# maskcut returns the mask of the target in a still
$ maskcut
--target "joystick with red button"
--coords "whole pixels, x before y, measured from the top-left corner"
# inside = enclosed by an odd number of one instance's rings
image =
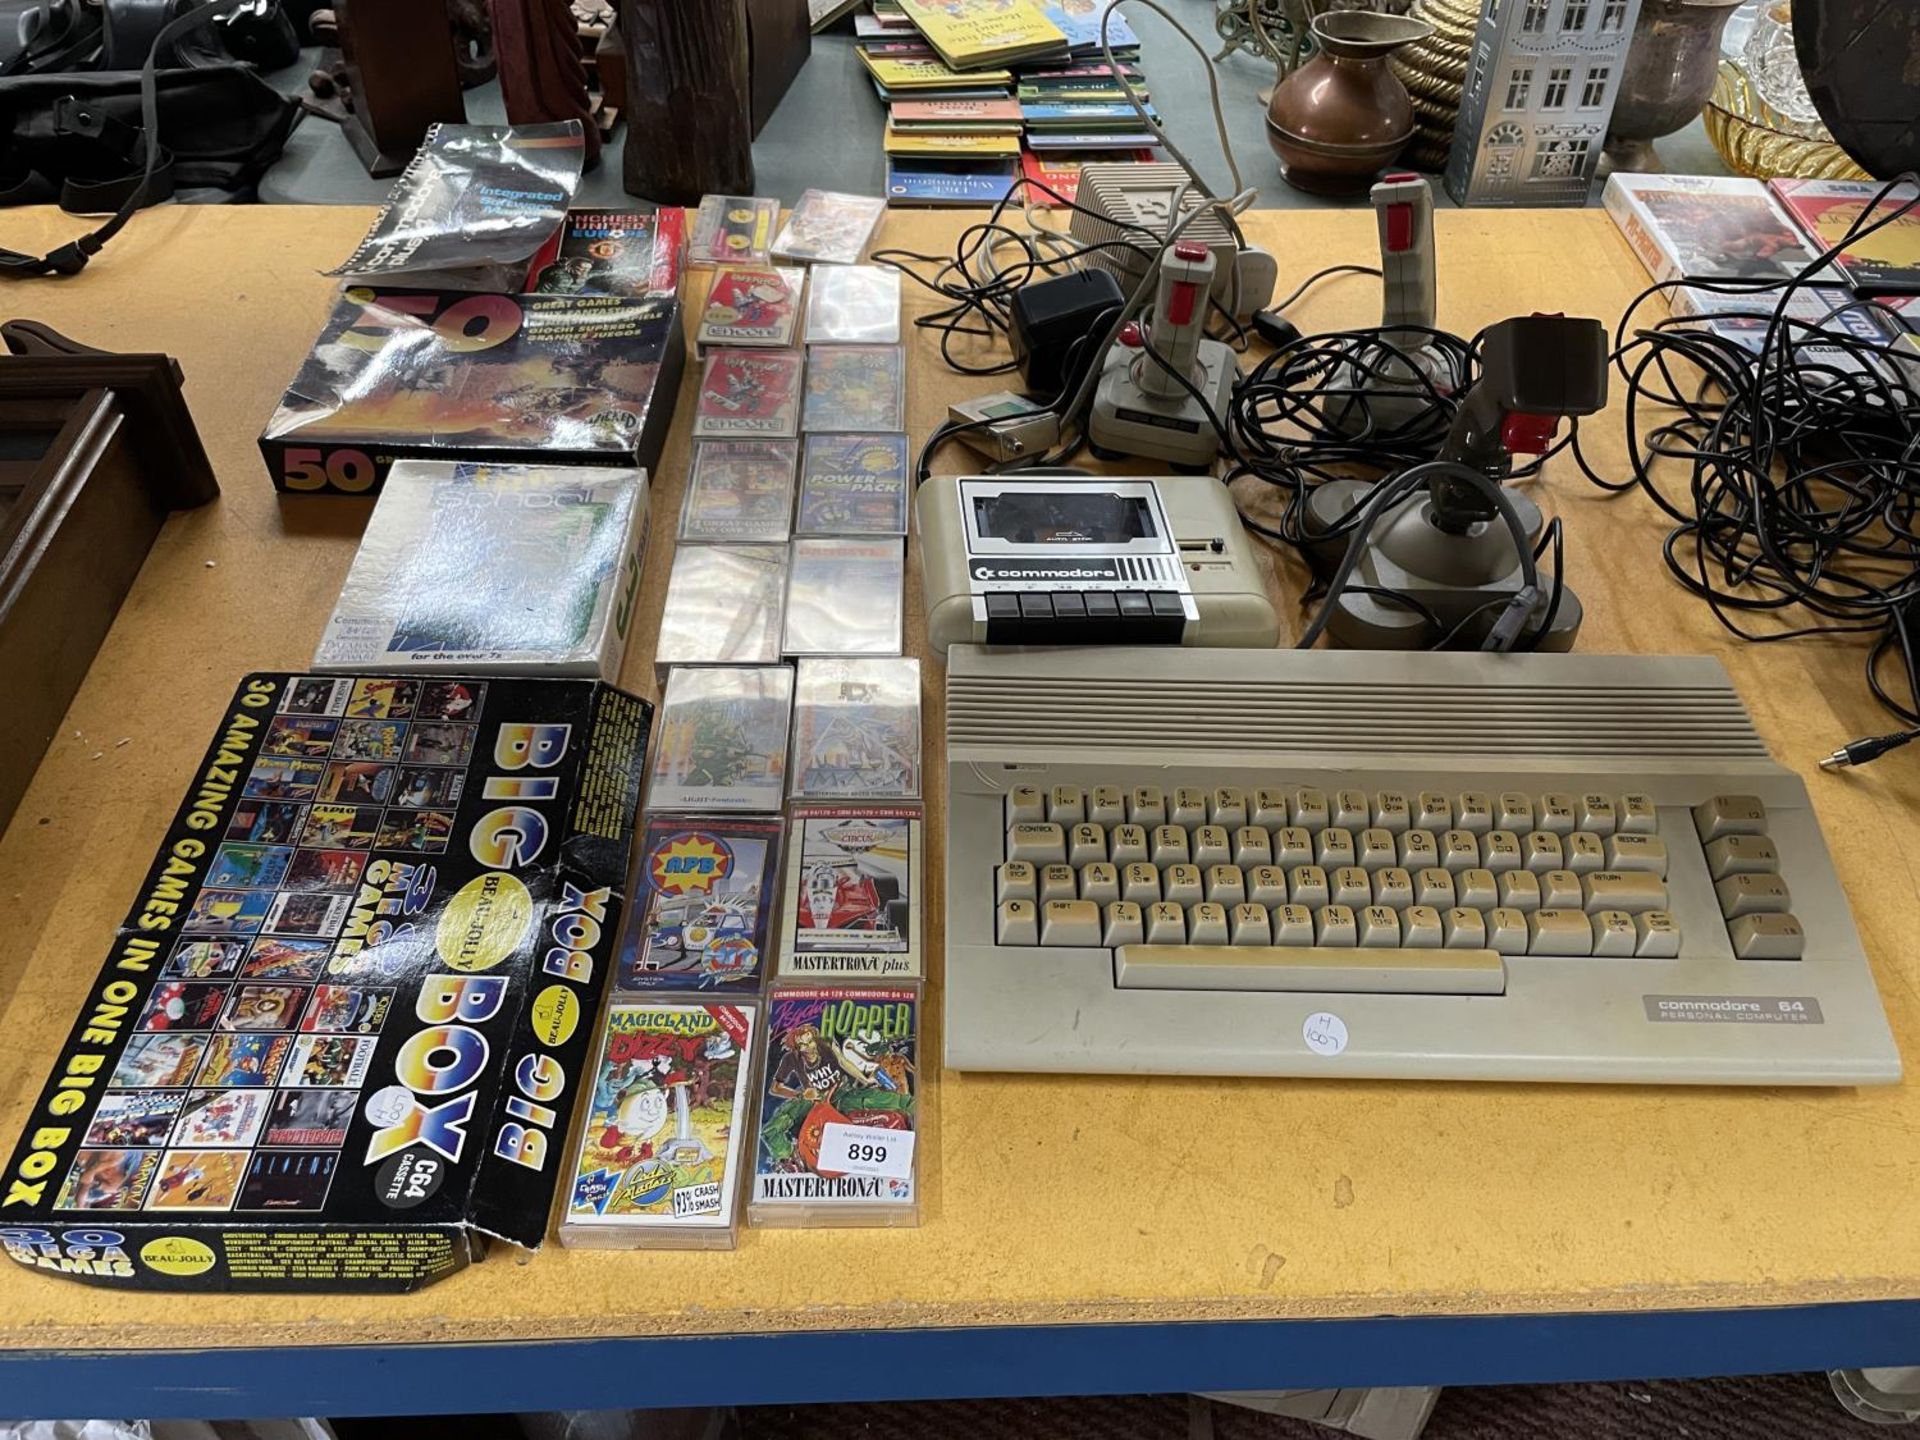
[[[1145,321],[1128,322],[1108,351],[1088,422],[1089,447],[1101,459],[1128,455],[1167,460],[1177,469],[1204,470],[1218,454],[1219,438],[1213,419],[1225,417],[1237,371],[1230,348],[1203,336],[1216,262],[1213,250],[1202,242],[1181,240],[1161,252],[1154,307]]]

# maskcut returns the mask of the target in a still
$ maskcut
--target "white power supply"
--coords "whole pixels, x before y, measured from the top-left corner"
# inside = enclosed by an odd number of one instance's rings
[[[1111,246],[1088,254],[1086,260],[1111,272],[1127,295],[1139,285],[1150,259],[1178,219],[1172,210],[1178,195],[1181,217],[1209,204],[1180,165],[1169,162],[1110,162],[1083,165],[1069,233],[1083,245]],[[1271,255],[1255,246],[1242,249],[1216,210],[1193,220],[1180,238],[1200,241],[1214,251],[1216,266],[1211,292],[1214,299],[1242,320],[1271,301],[1277,276],[1277,264]],[[1150,242],[1132,227],[1146,227],[1157,238]],[[1145,254],[1126,249],[1116,241],[1142,247]]]

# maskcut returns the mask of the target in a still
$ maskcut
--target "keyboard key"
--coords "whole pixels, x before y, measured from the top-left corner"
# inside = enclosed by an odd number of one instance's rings
[[[1291,824],[1310,830],[1321,828],[1332,822],[1327,798],[1324,792],[1315,787],[1301,787],[1294,790],[1291,799]]]
[[[1633,871],[1651,873],[1663,879],[1667,876],[1668,854],[1665,841],[1657,836],[1631,833],[1617,833],[1605,839],[1605,869],[1611,871]],[[1749,837],[1728,837],[1732,839],[1745,839]]]
[[[1126,866],[1122,873],[1122,899],[1144,905],[1149,905],[1162,899],[1159,869],[1149,864],[1143,863],[1133,863]]]
[[[1068,835],[1068,862],[1075,865],[1108,860],[1107,838],[1104,826],[1089,822],[1074,825]]]
[[[1366,907],[1372,902],[1372,888],[1371,879],[1367,871],[1357,866],[1342,866],[1329,871],[1331,902],[1352,907]]]
[[[1482,911],[1453,906],[1442,913],[1443,947],[1451,950],[1487,948],[1487,930],[1485,917]]]
[[[1397,853],[1392,832],[1380,827],[1369,827],[1359,832],[1357,863],[1369,870],[1396,865]]]
[[[1129,823],[1114,826],[1109,836],[1109,858],[1113,863],[1121,865],[1147,861],[1149,857],[1148,829],[1138,824]]]
[[[1588,873],[1605,869],[1606,850],[1601,838],[1591,832],[1577,831],[1567,837],[1565,843],[1567,858],[1566,868],[1577,873]]]
[[[1350,829],[1336,826],[1322,830],[1316,838],[1315,863],[1328,870],[1340,867],[1353,865],[1356,860],[1354,837]]]
[[[1729,924],[1729,933],[1736,956],[1744,960],[1799,960],[1804,953],[1805,937],[1797,919],[1789,913],[1754,913],[1738,917]]]
[[[996,903],[1011,900],[1033,900],[1037,898],[1037,878],[1034,867],[1029,861],[1010,861],[996,867]]]
[[[1640,793],[1627,793],[1619,798],[1617,833],[1652,834],[1657,831],[1657,812],[1651,797]]]
[[[1772,841],[1764,836],[1736,835],[1724,836],[1708,843],[1704,848],[1710,876],[1716,882],[1733,875],[1777,873],[1779,866],[1778,855]]]
[[[1210,823],[1230,830],[1245,825],[1248,817],[1246,797],[1242,790],[1230,786],[1214,789],[1210,797],[1208,817]]]
[[[1349,906],[1328,903],[1315,911],[1315,944],[1327,948],[1354,948],[1357,942],[1357,930],[1355,914]]]
[[[1703,844],[1728,835],[1761,835],[1765,833],[1765,809],[1759,798],[1751,795],[1716,795],[1692,807],[1692,814],[1698,835]]]
[[[1540,878],[1542,907],[1550,910],[1583,908],[1583,897],[1580,876],[1570,870],[1547,871]]]
[[[1062,863],[1041,866],[1039,899],[1042,904],[1057,900],[1069,900],[1077,898],[1077,876],[1073,866]]]
[[[1103,928],[1100,908],[1089,900],[1056,900],[1047,902],[1041,908],[1041,945],[1046,946],[1095,946],[1100,944]]]
[[[1165,824],[1167,817],[1164,793],[1159,786],[1143,786],[1132,789],[1128,800],[1128,821],[1149,828]]]
[[[1274,832],[1274,863],[1286,867],[1313,863],[1313,835],[1307,828],[1300,826],[1289,826]]]
[[[1127,821],[1125,795],[1119,786],[1104,785],[1093,787],[1089,795],[1088,818],[1092,822],[1111,827]]]
[[[1600,958],[1633,957],[1637,942],[1636,927],[1632,916],[1620,910],[1604,910],[1590,915],[1593,938],[1592,955]]]
[[[1783,913],[1791,908],[1790,892],[1784,880],[1776,875],[1732,875],[1715,884],[1723,915],[1730,920],[1743,916],[1762,913]]]
[[[1414,890],[1416,903],[1444,909],[1452,907],[1457,902],[1457,892],[1451,873],[1436,866],[1429,866],[1414,873]]]
[[[1381,791],[1376,794],[1373,801],[1373,824],[1397,834],[1410,828],[1412,821],[1411,811],[1407,798],[1403,793],[1395,791]]]
[[[1497,803],[1497,828],[1517,832],[1525,832],[1535,829],[1533,803],[1529,796],[1520,792],[1502,792]]]
[[[1439,836],[1440,862],[1442,867],[1456,874],[1464,870],[1480,867],[1480,852],[1477,838],[1470,832],[1458,829],[1447,829]]]
[[[1369,825],[1371,812],[1366,792],[1356,789],[1343,789],[1335,792],[1332,799],[1332,824],[1351,829],[1363,828]]]
[[[1037,910],[1034,902],[1025,900],[1003,901],[998,907],[996,921],[996,942],[1005,945],[1036,945],[1038,941]]]
[[[1527,954],[1542,956],[1588,956],[1593,952],[1593,929],[1589,918],[1583,911],[1567,909],[1541,909],[1527,917],[1529,935]]]
[[[1271,915],[1275,945],[1312,947],[1315,937],[1312,910],[1297,903],[1271,909]]]
[[[1313,908],[1325,905],[1329,899],[1328,877],[1324,869],[1316,865],[1295,866],[1289,873],[1289,894],[1291,902]]]
[[[1372,903],[1401,909],[1414,903],[1413,882],[1411,872],[1402,867],[1390,866],[1373,873]]]
[[[1065,861],[1065,838],[1061,825],[1049,823],[1022,823],[1009,827],[1006,857],[1011,860],[1025,860],[1037,863],[1060,863]]]
[[[1482,844],[1483,867],[1497,874],[1509,870],[1524,868],[1519,837],[1513,830],[1497,829],[1487,833]]]
[[[1244,873],[1240,867],[1229,864],[1215,864],[1205,871],[1205,893],[1208,901],[1231,907],[1243,903],[1248,899]]]
[[[1277,866],[1266,865],[1254,867],[1247,871],[1248,893],[1247,897],[1250,902],[1273,906],[1284,905],[1288,900],[1285,871]]]
[[[1190,905],[1204,901],[1204,883],[1201,869],[1195,865],[1182,863],[1163,867],[1162,872],[1163,898],[1168,902]]]
[[[1119,872],[1112,863],[1096,862],[1083,866],[1080,873],[1079,897],[1103,906],[1120,901]]]
[[[1444,793],[1432,791],[1422,791],[1416,797],[1413,822],[1415,826],[1438,832],[1453,828],[1453,805]]]
[[[1290,823],[1285,792],[1278,789],[1260,788],[1254,791],[1252,823],[1269,829],[1282,827]]]
[[[1614,833],[1617,822],[1617,810],[1612,797],[1601,794],[1583,794],[1579,799],[1577,829],[1605,837]]]
[[[1227,909],[1207,901],[1188,907],[1188,929],[1189,943],[1198,946],[1227,944],[1229,939]]]
[[[1270,833],[1258,825],[1247,824],[1234,830],[1232,839],[1233,845],[1232,863],[1247,869],[1271,864],[1273,859]]]
[[[1401,866],[1410,870],[1415,870],[1439,864],[1439,851],[1437,842],[1432,832],[1424,829],[1409,829],[1397,836],[1397,855]]]
[[[1268,946],[1273,942],[1269,913],[1266,907],[1251,903],[1241,903],[1232,907],[1229,917],[1230,943],[1237,946]]]
[[[1620,910],[1632,914],[1666,910],[1668,899],[1664,884],[1658,877],[1645,872],[1607,872],[1594,873],[1581,877],[1582,896],[1573,903],[1591,914],[1607,910]]]
[[[1069,785],[1056,785],[1050,792],[1048,802],[1048,821],[1064,826],[1080,823],[1086,819],[1084,794],[1080,787]]]
[[[1145,914],[1147,943],[1151,945],[1184,945],[1186,940],[1185,910],[1182,906],[1169,902],[1157,902],[1147,907]]]
[[[1135,945],[1144,943],[1143,913],[1139,905],[1126,901],[1112,901],[1104,907],[1105,926],[1101,944],[1109,948],[1124,945]]]
[[[1008,827],[1028,823],[1043,823],[1047,820],[1045,796],[1037,786],[1015,786],[1007,791],[1005,809]]]
[[[1542,901],[1542,893],[1539,876],[1529,871],[1511,871],[1502,873],[1498,878],[1499,906],[1527,913],[1539,908]]]
[[[1454,798],[1455,827],[1477,835],[1484,834],[1493,828],[1492,802],[1487,792],[1469,791],[1461,793]]]
[[[1202,825],[1207,821],[1207,792],[1195,787],[1177,787],[1172,794],[1169,819],[1171,823],[1187,827]]]
[[[1411,906],[1401,912],[1401,944],[1409,948],[1441,948],[1444,936],[1444,927],[1441,910],[1428,906]]]
[[[1520,844],[1524,868],[1537,875],[1549,870],[1565,868],[1565,849],[1559,834],[1536,830],[1522,836]]]
[[[1203,867],[1230,862],[1232,854],[1229,830],[1220,825],[1206,824],[1197,827],[1192,834],[1192,862]]]
[[[1493,872],[1483,867],[1461,871],[1455,878],[1457,903],[1465,908],[1480,909],[1490,908],[1498,903],[1497,882]]]
[[[1368,905],[1357,911],[1358,942],[1361,947],[1396,948],[1401,944],[1401,926],[1398,911],[1388,907]]]
[[[1506,955],[1521,955],[1527,953],[1528,938],[1527,915],[1512,907],[1497,907],[1486,915],[1487,943],[1496,953]]]
[[[1672,916],[1664,911],[1648,911],[1634,916],[1636,934],[1635,955],[1639,958],[1678,958],[1680,946],[1680,931]]]
[[[1577,827],[1576,820],[1575,797],[1565,792],[1547,792],[1540,797],[1535,828],[1540,831],[1558,835],[1571,834]]]
[[[1190,858],[1190,846],[1188,832],[1184,827],[1176,824],[1163,824],[1152,829],[1150,840],[1150,859],[1152,863],[1163,868],[1169,865],[1187,862]]]
[[[1328,993],[1499,995],[1505,990],[1505,968],[1500,958],[1485,950],[1452,952],[1403,948],[1315,950],[1282,946],[1164,947],[1148,945],[1125,947],[1115,952],[1115,979],[1120,988]]]

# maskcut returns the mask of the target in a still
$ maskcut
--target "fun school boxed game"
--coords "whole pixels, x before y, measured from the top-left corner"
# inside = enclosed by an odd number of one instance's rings
[[[0,1250],[28,1268],[131,1289],[408,1291],[461,1269],[494,1237],[532,1248],[542,1241],[593,1043],[598,1002],[616,960],[629,852],[653,715],[649,703],[592,680],[255,674],[241,681],[0,1178]]]

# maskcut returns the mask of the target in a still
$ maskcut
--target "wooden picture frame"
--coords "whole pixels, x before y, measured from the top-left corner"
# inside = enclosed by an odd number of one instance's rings
[[[205,504],[218,495],[217,480],[181,392],[178,363],[161,354],[115,354],[88,349],[33,321],[0,324],[0,338],[10,353],[0,357],[0,675],[6,678],[9,744],[0,748],[0,829],[9,820],[169,512]]]

